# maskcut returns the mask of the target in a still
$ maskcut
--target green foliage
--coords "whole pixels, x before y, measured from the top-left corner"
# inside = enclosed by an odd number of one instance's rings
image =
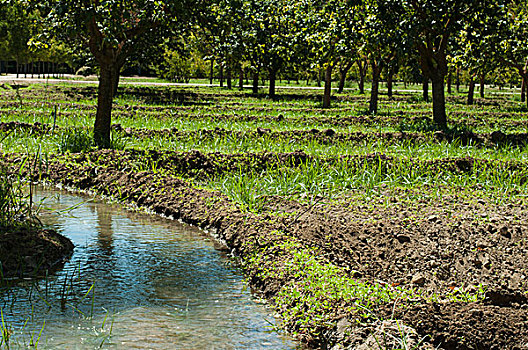
[[[58,150],[60,154],[69,153],[75,153],[88,152],[92,150],[97,146],[89,132],[85,129],[72,128],[67,130],[62,134],[58,144]],[[119,150],[125,149],[126,141],[121,137],[112,135],[110,142],[105,148]]]
[[[308,333],[312,336],[323,337],[321,330],[332,328],[336,319],[345,314],[354,315],[358,324],[377,319],[375,309],[377,305],[384,304],[399,306],[410,301],[415,302],[419,300],[427,302],[434,301],[478,302],[484,299],[486,289],[481,285],[475,293],[462,290],[454,290],[443,295],[426,292],[415,287],[402,287],[354,278],[353,273],[322,259],[319,249],[305,247],[302,243],[288,237],[283,237],[278,244],[256,251],[244,261],[247,267],[258,270],[257,276],[263,280],[273,280],[286,281],[274,299],[285,326],[295,334],[304,334]]]
[[[34,226],[39,224],[38,220],[33,216],[29,199],[29,196],[25,194],[23,183],[18,175],[10,173],[8,169],[2,164],[0,164],[0,231],[12,229],[21,226]]]
[[[206,66],[205,62],[197,51],[193,49],[193,40],[186,41],[181,37],[175,44],[172,40],[165,44],[159,48],[164,50],[163,59],[160,63],[151,66],[156,71],[157,75],[171,81],[182,83],[188,83],[192,77],[205,76]],[[170,48],[174,46],[176,48]]]
[[[89,151],[95,146],[93,139],[87,131],[83,129],[73,129],[65,132],[61,137],[58,148],[59,152],[63,154],[67,152],[73,153],[77,153]]]

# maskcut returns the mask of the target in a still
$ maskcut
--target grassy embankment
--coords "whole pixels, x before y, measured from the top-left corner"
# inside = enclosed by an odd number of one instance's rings
[[[421,282],[417,267],[407,267],[409,276],[391,269],[387,274],[380,274],[375,261],[364,263],[352,261],[354,245],[347,251],[332,246],[338,225],[304,239],[302,226],[342,217],[356,225],[374,228],[385,225],[398,241],[415,240],[412,234],[441,221],[444,228],[459,225],[472,226],[475,230],[497,224],[497,216],[508,216],[510,225],[521,224],[522,213],[526,208],[528,149],[524,143],[528,129],[528,115],[515,95],[500,95],[478,100],[475,106],[466,106],[462,95],[448,96],[449,130],[439,131],[428,121],[431,105],[420,100],[420,92],[395,95],[394,99],[382,98],[378,116],[367,115],[368,97],[351,92],[336,96],[331,109],[321,110],[319,92],[281,89],[278,101],[273,101],[244,92],[204,88],[126,87],[117,97],[114,112],[114,146],[125,151],[120,157],[127,161],[114,163],[90,150],[89,130],[93,122],[95,86],[36,85],[26,89],[0,91],[0,122],[30,123],[6,126],[1,133],[1,152],[37,154],[44,160],[60,162],[73,167],[76,159],[68,151],[84,151],[88,156],[81,166],[111,168],[117,171],[153,174],[156,179],[169,178],[183,179],[193,188],[219,192],[233,203],[233,208],[259,220],[283,223],[270,225],[272,232],[263,232],[262,241],[244,242],[242,262],[254,284],[262,286],[277,281],[284,282],[269,292],[282,316],[286,328],[314,347],[329,343],[348,343],[351,330],[339,335],[337,323],[345,318],[355,325],[370,324],[385,316],[378,306],[429,303],[480,303],[485,297],[486,291],[497,284],[493,278],[468,280],[455,275],[447,282]],[[192,164],[194,150],[209,155],[196,157],[208,165]],[[112,194],[119,198],[123,186],[115,182]],[[472,209],[480,203],[486,207],[473,217]],[[363,232],[350,227],[351,236]],[[521,282],[520,292],[525,293],[526,284]],[[137,197],[129,195],[125,199],[137,201]],[[433,344],[445,341],[433,337]],[[518,207],[520,212],[504,213]]]

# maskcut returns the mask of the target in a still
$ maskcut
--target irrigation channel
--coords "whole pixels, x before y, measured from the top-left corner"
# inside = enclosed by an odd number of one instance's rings
[[[71,239],[76,247],[73,255],[61,271],[37,282],[29,280],[2,290],[1,298],[4,338],[9,337],[10,348],[24,348],[38,341],[37,348],[70,349],[132,349],[296,349],[296,343],[273,330],[276,322],[269,309],[256,301],[246,286],[241,271],[232,265],[225,253],[215,248],[215,243],[198,230],[171,220],[147,214],[128,211],[119,206],[53,189],[38,188],[34,200],[42,204],[41,219],[46,226],[51,227]]]

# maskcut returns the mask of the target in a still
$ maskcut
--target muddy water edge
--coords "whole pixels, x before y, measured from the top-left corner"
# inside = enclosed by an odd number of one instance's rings
[[[127,211],[116,205],[111,205],[90,197],[75,195],[55,189],[39,187],[33,200],[42,205],[41,218],[44,224],[72,240],[76,247],[73,255],[62,270],[39,281],[26,280],[16,286],[4,290],[1,296],[3,321],[2,328],[7,332],[11,348],[22,348],[38,343],[38,348],[59,348],[92,349],[98,347],[116,349],[144,348],[161,349],[175,348],[184,349],[295,349],[297,345],[290,339],[274,331],[277,322],[269,310],[255,299],[244,281],[243,274],[230,261],[218,245],[198,229],[153,215]]]

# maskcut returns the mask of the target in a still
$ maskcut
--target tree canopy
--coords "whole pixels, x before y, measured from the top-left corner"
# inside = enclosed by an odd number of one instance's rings
[[[322,107],[330,107],[331,86],[336,69],[340,75],[340,92],[354,62],[358,62],[361,91],[368,64],[372,77],[372,84],[369,113],[377,113],[378,86],[382,76],[386,78],[390,97],[393,77],[401,70],[405,79],[417,80],[416,57],[422,74],[433,85],[433,119],[439,128],[447,128],[445,85],[451,65],[465,70],[470,80],[477,74],[483,87],[486,73],[500,66],[516,71],[528,88],[528,6],[525,0],[361,0],[300,0],[204,0],[154,1],[150,0],[118,1],[83,0],[37,1],[5,0],[0,3],[0,60],[15,61],[17,66],[37,60],[58,60],[72,65],[75,59],[86,62],[86,51],[96,65],[99,77],[98,107],[94,127],[94,137],[98,145],[105,147],[110,141],[111,108],[121,72],[128,59],[147,67],[153,66],[160,75],[184,81],[192,74],[205,74],[205,61],[209,61],[211,78],[215,61],[223,79],[224,71],[230,88],[232,73],[238,72],[241,86],[245,75],[253,74],[254,93],[258,93],[259,78],[269,79],[269,97],[275,96],[276,79],[287,74],[319,79],[324,75],[325,87]]]

